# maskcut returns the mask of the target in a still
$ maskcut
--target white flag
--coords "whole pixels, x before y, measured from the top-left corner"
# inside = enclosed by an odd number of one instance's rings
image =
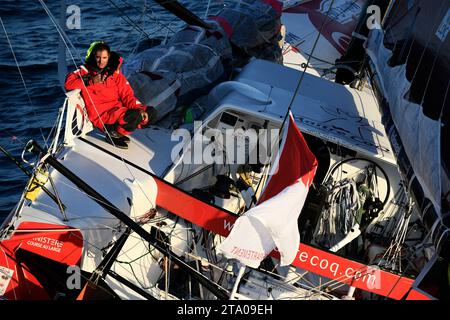
[[[277,248],[281,257],[280,265],[290,265],[297,254],[300,239],[297,221],[307,195],[309,187],[312,182],[317,166],[317,161],[309,149],[301,133],[298,129],[291,113],[284,129],[283,140],[276,172],[268,182],[257,206],[247,211],[244,215],[237,219],[233,228],[229,235],[220,245],[218,249],[228,258],[233,258],[250,267],[257,268],[262,260],[273,250]]]

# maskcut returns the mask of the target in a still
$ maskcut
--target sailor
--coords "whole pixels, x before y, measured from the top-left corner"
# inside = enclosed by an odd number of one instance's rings
[[[123,60],[116,52],[110,50],[110,48],[104,41],[95,41],[90,45],[85,58],[85,64],[75,71],[67,75],[65,83],[65,87],[67,91],[76,89],[80,89],[85,103],[88,116],[93,125],[105,133],[106,141],[120,148],[127,149],[130,139],[126,136],[138,128],[142,128],[153,123],[156,119],[156,112],[155,108],[145,106],[134,96],[134,92],[126,78],[119,70]]]

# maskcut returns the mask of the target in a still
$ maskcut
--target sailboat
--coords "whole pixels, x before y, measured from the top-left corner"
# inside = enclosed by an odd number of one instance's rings
[[[408,5],[401,1],[349,1],[345,0],[277,1],[239,1],[207,20],[202,20],[177,2],[156,1],[185,21],[187,26],[165,43],[141,52],[123,67],[139,99],[159,110],[158,123],[133,133],[126,151],[106,142],[104,133],[94,128],[86,113],[80,90],[69,91],[57,121],[59,125],[50,148],[46,149],[31,140],[24,149],[36,158],[33,172],[18,203],[0,227],[0,297],[10,300],[35,299],[90,299],[241,300],[430,299],[445,298],[441,272],[448,267],[448,174],[446,146],[446,105],[449,71],[446,56],[449,11],[433,9],[448,8],[448,0],[420,6],[420,0]],[[209,74],[168,68],[167,57],[178,52],[197,53],[192,63],[206,60]],[[262,43],[240,42],[239,21],[255,21],[255,31]],[[147,96],[149,84],[168,79],[168,85],[159,92]],[[373,8],[380,9],[381,17],[368,24]],[[432,62],[430,70],[421,68],[422,59]],[[418,89],[422,95],[422,101],[415,96]],[[233,12],[238,12],[239,19],[233,20]],[[426,92],[439,92],[431,98]]]

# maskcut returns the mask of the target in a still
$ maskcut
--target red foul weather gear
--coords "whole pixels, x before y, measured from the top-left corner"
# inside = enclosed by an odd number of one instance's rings
[[[118,61],[118,67],[107,75],[106,79],[101,83],[93,84],[93,77],[99,73],[95,68],[85,64],[75,71],[66,76],[65,87],[67,91],[77,89],[81,89],[81,93],[85,103],[88,116],[94,126],[104,131],[104,125],[109,125],[116,124],[116,131],[123,135],[130,134],[135,128],[130,128],[130,126],[123,126],[127,124],[125,114],[128,110],[133,109],[141,111],[146,111],[147,107],[143,105],[139,100],[135,98],[133,90],[124,75],[121,73],[119,68],[123,61],[123,59],[113,52],[111,52],[111,58],[115,54]],[[146,125],[148,121],[138,121],[137,128],[141,128],[142,126]]]

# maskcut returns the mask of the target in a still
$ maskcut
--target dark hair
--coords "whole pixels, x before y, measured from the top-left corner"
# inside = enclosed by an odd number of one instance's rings
[[[95,66],[97,65],[96,63],[95,54],[99,51],[107,51],[109,55],[111,52],[110,47],[105,43],[104,42],[100,42],[100,43],[95,44],[91,51],[89,56],[87,60],[86,61],[87,64],[91,66]]]

